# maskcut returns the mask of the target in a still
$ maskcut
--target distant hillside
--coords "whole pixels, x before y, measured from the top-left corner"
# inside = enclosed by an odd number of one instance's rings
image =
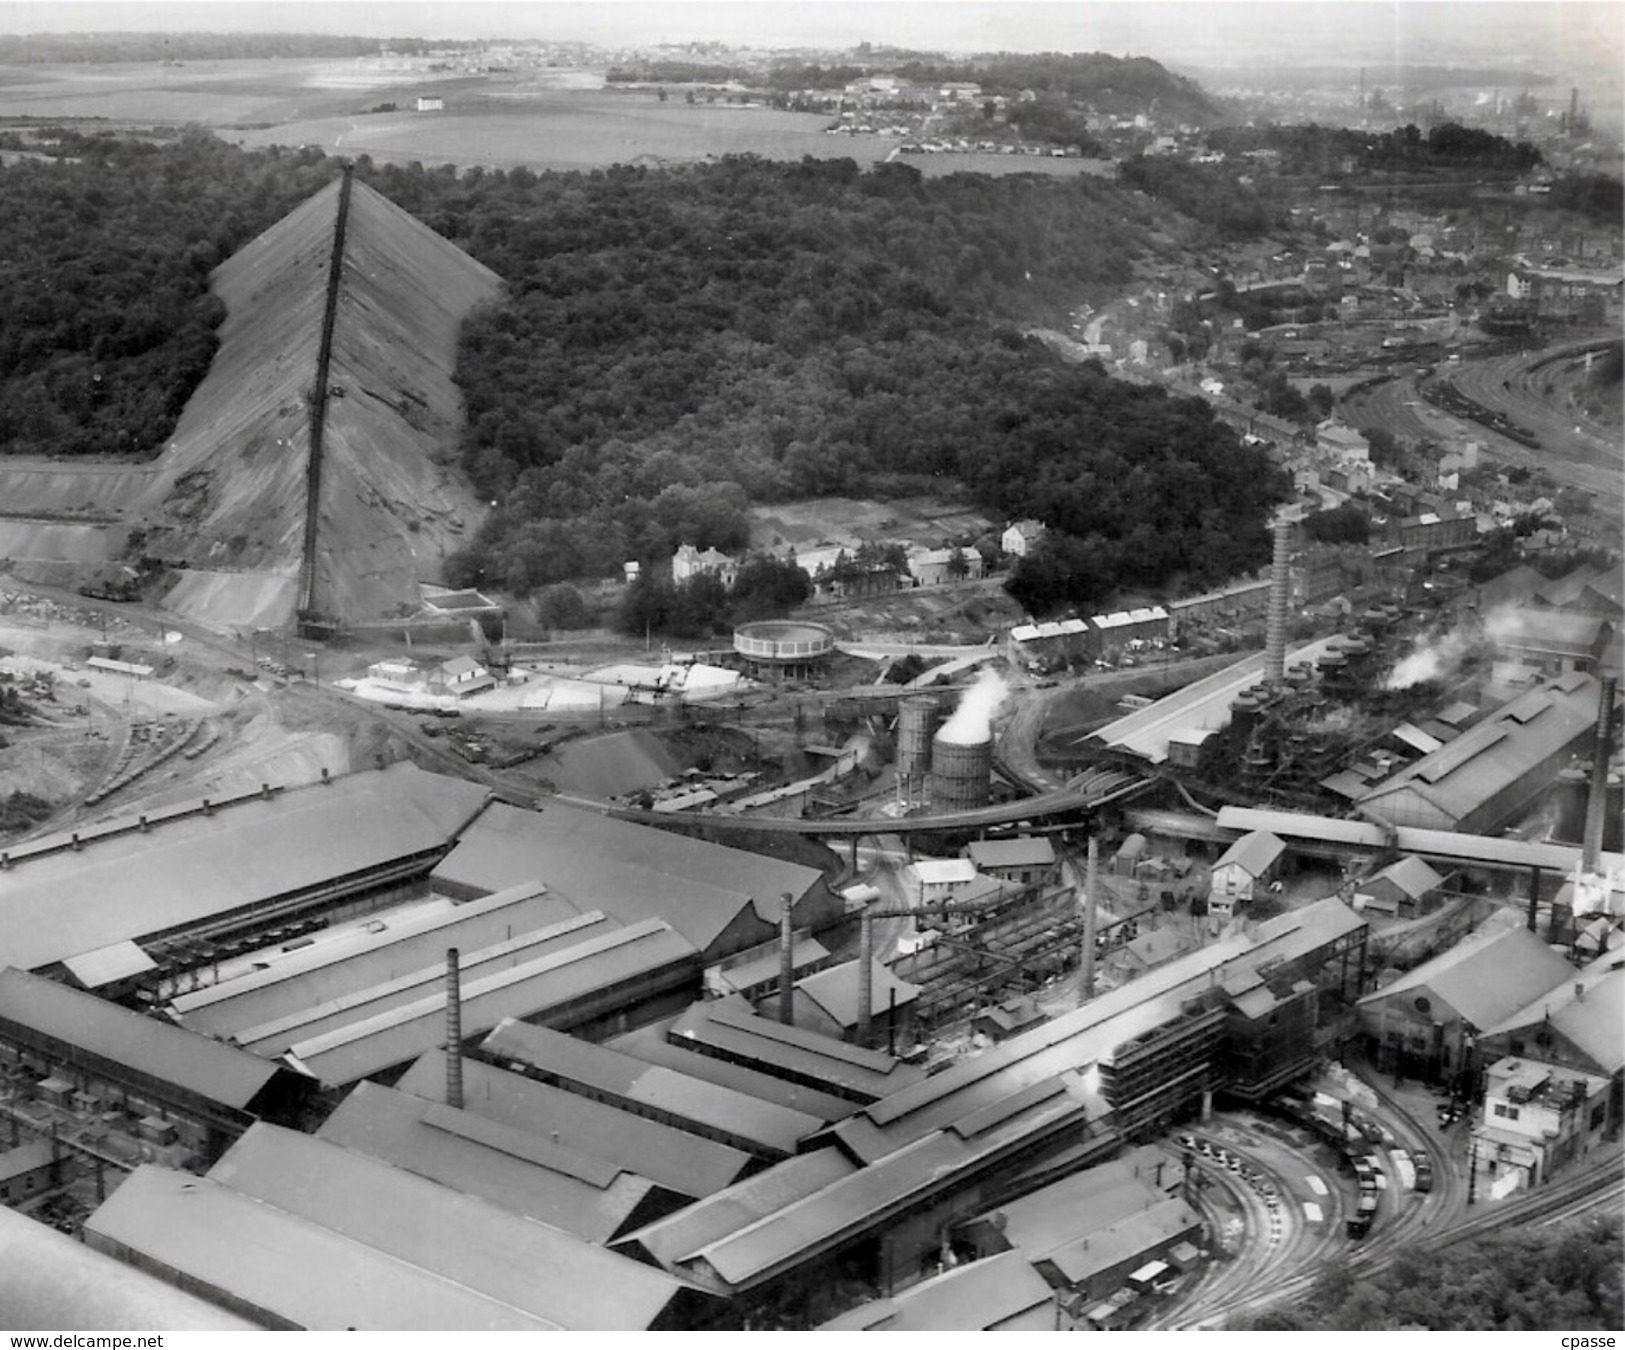
[[[461,47],[479,47],[485,44],[405,38],[383,39],[316,34],[268,33],[261,34],[106,32],[102,33],[43,33],[24,35],[0,35],[0,64],[98,64],[130,62],[292,58],[309,59],[375,56],[384,48],[404,55]]]
[[[1173,74],[1156,61],[1145,57],[1120,58],[1100,53],[999,53],[948,63],[910,61],[896,66],[894,73],[911,80],[935,84],[978,82],[985,92],[1019,96],[1026,89],[1038,94],[1060,95],[1110,115],[1155,114],[1165,119],[1200,125],[1210,124],[1223,116],[1222,106],[1193,80]]]

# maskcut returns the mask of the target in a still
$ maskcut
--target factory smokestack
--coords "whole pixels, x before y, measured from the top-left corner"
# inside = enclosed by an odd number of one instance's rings
[[[867,1048],[871,1035],[871,1022],[873,967],[873,919],[866,909],[861,918],[858,979],[859,983],[857,1013],[856,1044]]]
[[[1581,870],[1583,874],[1595,874],[1599,869],[1607,807],[1608,768],[1612,750],[1612,719],[1616,688],[1616,678],[1609,676],[1601,679],[1599,709],[1584,827]]]
[[[787,1026],[793,1024],[793,899],[789,893],[784,893],[780,901],[780,984],[779,995],[781,1023]]]
[[[445,984],[446,1006],[446,1103],[455,1109],[463,1108],[462,1045],[459,961],[459,950],[454,947],[447,949]]]
[[[1084,922],[1080,976],[1080,1005],[1093,997],[1098,893],[1098,841],[1092,834],[1088,840],[1085,885]]]
[[[1270,687],[1277,687],[1284,682],[1287,613],[1289,606],[1290,573],[1288,564],[1290,523],[1279,516],[1273,526],[1273,555],[1267,617],[1265,682]]]

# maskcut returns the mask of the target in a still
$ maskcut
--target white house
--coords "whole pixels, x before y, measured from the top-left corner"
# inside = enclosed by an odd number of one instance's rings
[[[405,693],[422,692],[427,687],[428,673],[414,659],[403,657],[392,657],[372,663],[367,670],[368,678],[387,689]]]
[[[934,586],[957,580],[981,579],[985,570],[984,560],[976,549],[943,548],[939,549],[917,549],[908,554],[909,569],[916,586]],[[957,566],[954,561],[956,557],[963,560],[964,571],[956,576]]]
[[[1285,852],[1285,845],[1279,838],[1266,831],[1253,831],[1235,842],[1215,864],[1211,872],[1209,906],[1211,914],[1217,918],[1231,918],[1237,905],[1251,901],[1260,887],[1266,885],[1276,876]]]
[[[909,866],[917,903],[948,900],[965,891],[977,878],[976,866],[967,858],[947,859],[919,859]]]
[[[702,552],[692,545],[684,543],[675,552],[672,561],[672,576],[674,583],[680,584],[695,576],[708,573],[717,576],[725,586],[731,587],[736,577],[738,568],[737,563],[727,555],[714,548],[708,548]]]
[[[1351,458],[1370,464],[1370,442],[1357,431],[1333,419],[1327,419],[1316,427],[1316,442],[1319,449],[1342,458]]]
[[[436,97],[420,97],[416,98],[416,111],[423,112],[444,111],[444,98]]]
[[[426,685],[430,693],[449,694],[461,699],[496,686],[496,680],[488,671],[471,657],[459,656],[446,661],[428,673]]]
[[[1486,1070],[1483,1117],[1472,1133],[1482,1188],[1497,1196],[1546,1181],[1551,1174],[1600,1143],[1608,1122],[1609,1078],[1508,1055]]]
[[[1001,537],[1001,548],[1008,555],[1019,557],[1026,557],[1030,549],[1045,532],[1045,526],[1039,521],[1032,519],[1025,519],[1013,523],[1006,529]]]

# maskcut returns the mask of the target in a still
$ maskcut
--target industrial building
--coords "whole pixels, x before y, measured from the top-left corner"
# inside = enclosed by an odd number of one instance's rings
[[[108,1112],[117,1113],[126,1131],[154,1145],[178,1144],[198,1160],[210,1161],[259,1119],[298,1125],[317,1085],[306,1075],[150,1016],[128,1010],[62,984],[14,968],[0,971],[0,1057],[15,1088],[86,1118],[105,1119]]]
[[[72,978],[82,986],[112,992],[135,985],[173,987],[182,972],[218,962],[222,945],[242,935],[277,936],[283,926],[308,916],[344,916],[388,904],[422,880],[489,799],[485,789],[399,763],[384,770],[354,774],[295,789],[270,788],[242,796],[200,799],[0,849],[0,965]],[[275,858],[276,866],[247,866],[245,860]]]
[[[1524,1058],[1508,1056],[1489,1064],[1484,1073],[1483,1110],[1473,1130],[1473,1164],[1489,1172],[1489,1193],[1501,1196],[1515,1184],[1532,1188],[1600,1144],[1610,1126],[1609,1079]]]
[[[316,1133],[318,1137],[479,1198],[512,1212],[545,1222],[592,1242],[602,1244],[686,1205],[685,1197],[615,1164],[541,1135],[372,1082],[359,1083]]]
[[[1408,1076],[1446,1082],[1470,1068],[1469,1043],[1537,1000],[1571,981],[1575,968],[1518,923],[1516,915],[1502,911],[1491,924],[1359,1001],[1359,1020],[1373,1060],[1383,1071],[1403,1070]]]
[[[472,899],[527,882],[541,882],[567,896],[589,897],[592,906],[626,924],[649,918],[662,918],[694,946],[707,966],[773,939],[778,931],[782,896],[790,895],[795,928],[817,931],[840,917],[840,905],[816,869],[603,816],[594,812],[551,801],[541,811],[525,811],[495,802],[474,821],[431,875],[433,890],[456,899]]]
[[[636,1114],[532,1080],[476,1059],[467,1059],[460,1064],[464,1110],[479,1117],[517,1128],[639,1175],[690,1200],[715,1194],[761,1168],[761,1160],[744,1152]],[[423,1056],[396,1085],[399,1090],[435,1103],[448,1103],[447,1056],[438,1049]]]
[[[507,1019],[479,1043],[479,1056],[524,1076],[705,1137],[774,1162],[796,1153],[798,1142],[825,1124],[825,1120],[656,1065],[651,1065],[623,1053],[547,1029]]]
[[[844,1332],[871,1331],[945,1332],[990,1331],[1052,1332],[1060,1327],[1061,1315],[1055,1291],[1019,1252],[1012,1252],[945,1271],[892,1296],[865,1304],[821,1325],[817,1330]]]
[[[1589,747],[1595,735],[1601,686],[1590,675],[1569,674],[1522,694],[1439,749],[1412,762],[1370,789],[1360,800],[1361,813],[1399,825],[1488,835],[1530,805],[1574,754]]]
[[[1572,971],[1568,980],[1538,994],[1535,998],[1480,1031],[1479,1054],[1487,1060],[1504,1056],[1531,1056],[1556,1067],[1612,1077],[1618,1085],[1625,1074],[1625,1039],[1620,1030],[1625,1024],[1625,960],[1614,953],[1579,971]],[[1619,1119],[1619,1090],[1616,1086],[1615,1119]]]

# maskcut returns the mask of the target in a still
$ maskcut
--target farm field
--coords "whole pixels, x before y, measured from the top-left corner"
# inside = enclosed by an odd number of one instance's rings
[[[0,120],[87,122],[106,129],[201,125],[246,148],[315,146],[333,155],[367,155],[382,163],[581,170],[616,164],[687,163],[735,153],[772,159],[849,158],[864,166],[899,157],[898,137],[825,135],[828,117],[719,103],[687,104],[678,88],[662,103],[652,88],[607,89],[599,71],[565,70],[489,75],[431,73],[376,59],[359,60],[210,61],[175,64],[0,67]],[[1111,162],[978,153],[901,156],[927,177],[966,172],[993,174],[1030,173],[1069,177],[1115,173]],[[420,113],[411,109],[420,95],[444,99],[444,110]],[[394,103],[398,111],[373,111]]]

